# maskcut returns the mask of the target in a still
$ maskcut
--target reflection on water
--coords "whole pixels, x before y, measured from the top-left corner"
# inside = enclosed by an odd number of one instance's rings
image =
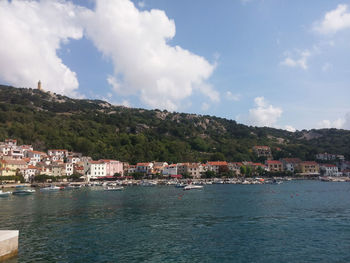
[[[0,199],[1,214],[0,219],[1,229],[20,229],[19,257],[8,262],[176,262],[303,262],[310,261],[321,262],[350,261],[350,212],[349,183],[326,183],[309,181],[287,182],[281,185],[207,185],[203,190],[186,192],[170,186],[148,187],[131,187],[119,192],[107,192],[96,189],[81,189],[48,193],[38,192],[31,196],[14,196]]]

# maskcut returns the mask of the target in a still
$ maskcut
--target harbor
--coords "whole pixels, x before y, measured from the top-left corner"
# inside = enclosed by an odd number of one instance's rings
[[[186,191],[173,185],[156,185],[152,187],[139,185],[126,186],[120,191],[104,191],[104,186],[84,186],[60,191],[40,191],[38,187],[34,193],[29,195],[12,195],[6,198],[0,198],[1,214],[0,221],[1,229],[16,229],[20,231],[19,241],[18,262],[142,262],[232,262],[301,262],[310,261],[345,262],[349,260],[348,248],[350,244],[346,230],[350,227],[349,198],[350,184],[345,182],[327,183],[317,180],[292,180],[277,184],[206,184],[203,188]],[[336,250],[329,250],[329,246],[337,246]]]

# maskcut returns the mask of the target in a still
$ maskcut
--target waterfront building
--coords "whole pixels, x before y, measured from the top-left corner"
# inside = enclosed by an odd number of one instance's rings
[[[45,157],[43,156],[46,156],[46,153],[38,151],[34,151],[34,150],[32,151],[27,151],[26,153],[26,157],[30,158],[32,162],[33,161],[37,163],[42,161],[40,160]]]
[[[100,160],[106,164],[106,176],[113,176],[117,173],[123,176],[124,172],[123,167],[123,163],[119,161],[115,160]]]
[[[228,171],[228,163],[225,161],[216,161],[212,162],[207,162],[208,170],[208,171],[212,171],[216,173],[217,174]]]
[[[153,165],[153,163],[149,162],[147,163],[137,163],[136,168],[136,172],[143,173],[145,174],[152,173]]]
[[[163,168],[162,173],[162,175],[166,176],[177,175],[178,173],[177,165],[175,164],[170,164],[172,165],[167,165]]]
[[[275,160],[268,160],[266,161],[267,169],[268,171],[273,172],[282,172],[283,170],[283,165],[281,161]]]
[[[25,161],[21,160],[1,160],[0,163],[1,167],[0,168],[1,169],[0,171],[2,176],[15,176],[18,172],[23,174],[25,169],[27,168],[27,164]]]
[[[339,174],[338,167],[336,165],[332,164],[321,164],[320,163],[319,168],[321,175],[326,176],[340,176],[341,174],[340,172]]]
[[[305,161],[300,163],[300,167],[301,173],[305,174],[309,174],[314,175],[319,174],[319,167],[318,163],[317,163],[313,161]]]
[[[231,162],[229,163],[228,164],[228,170],[234,172],[236,175],[240,175],[240,169],[242,165],[243,167],[243,163],[239,162]]]
[[[87,167],[84,166],[85,175],[87,176],[88,180],[92,178],[105,177],[106,175],[106,163],[100,160],[101,161],[96,161],[90,160],[90,161],[86,163]]]
[[[284,158],[280,160],[282,162],[284,171],[286,171],[294,173],[295,171],[300,169],[299,165],[301,162],[302,161],[298,158]]]
[[[32,165],[28,165],[27,169],[24,170],[24,174],[23,175],[26,182],[30,182],[35,176],[40,174],[40,168],[37,167]]]

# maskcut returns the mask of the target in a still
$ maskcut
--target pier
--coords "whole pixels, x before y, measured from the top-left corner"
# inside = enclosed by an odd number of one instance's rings
[[[0,262],[1,262],[10,258],[17,256],[18,252],[18,243],[19,231],[17,230],[0,230]]]

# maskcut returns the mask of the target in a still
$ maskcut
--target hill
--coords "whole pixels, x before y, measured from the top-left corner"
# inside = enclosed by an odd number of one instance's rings
[[[52,148],[64,148],[80,152],[95,158],[113,158],[134,163],[138,161],[165,161],[172,162],[218,160],[239,161],[246,160],[259,161],[252,151],[253,145],[267,145],[272,147],[275,158],[286,157],[298,157],[305,160],[312,160],[317,152],[325,152],[341,154],[350,159],[350,131],[333,129],[305,130],[293,133],[281,129],[252,127],[236,123],[235,121],[212,116],[191,114],[154,110],[137,109],[111,105],[107,102],[99,100],[81,100],[33,89],[17,88],[0,85],[0,140],[11,138],[17,139],[19,143],[32,144],[36,149],[45,150]]]

